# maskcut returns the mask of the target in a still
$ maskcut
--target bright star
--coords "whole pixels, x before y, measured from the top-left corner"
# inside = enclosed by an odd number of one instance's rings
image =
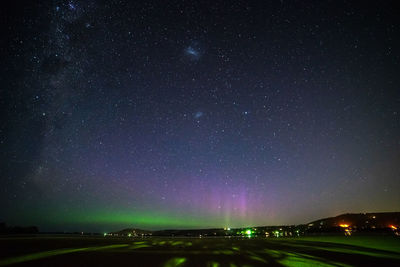
[[[191,55],[198,56],[198,52],[191,47],[189,46],[186,50],[187,53]]]
[[[195,119],[198,119],[204,115],[204,113],[200,111],[199,111],[195,113],[194,116]]]
[[[71,10],[75,10],[76,8],[75,4],[74,4],[71,0],[68,4],[69,9]]]
[[[201,55],[200,51],[199,49],[194,47],[195,46],[187,46],[189,47],[185,48],[185,52],[186,56],[188,56],[190,59],[196,61],[194,60],[199,60]]]

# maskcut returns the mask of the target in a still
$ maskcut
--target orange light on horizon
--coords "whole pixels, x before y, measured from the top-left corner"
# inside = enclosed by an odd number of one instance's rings
[[[339,226],[343,228],[346,228],[350,226],[347,224],[340,224]]]
[[[392,230],[397,230],[397,227],[393,225],[390,225],[390,228],[394,229]]]

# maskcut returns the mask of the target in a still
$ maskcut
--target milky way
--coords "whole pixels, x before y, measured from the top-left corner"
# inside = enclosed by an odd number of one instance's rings
[[[41,230],[106,231],[127,227],[139,227],[148,229],[210,227],[230,227],[301,223],[346,212],[398,211],[400,207],[400,157],[399,22],[392,2],[354,4],[343,1],[308,3],[288,1],[264,1],[258,4],[244,1],[79,1],[31,2],[24,6],[7,6],[2,10],[1,73],[0,103],[2,118],[0,125],[0,220],[12,225],[37,225]]]

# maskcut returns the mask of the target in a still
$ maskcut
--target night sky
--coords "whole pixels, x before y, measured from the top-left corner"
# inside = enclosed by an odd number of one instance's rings
[[[21,1],[1,7],[0,94],[0,220],[10,225],[37,225],[42,231],[108,231],[128,227],[138,227],[147,229],[180,228],[232,227],[306,223],[317,219],[352,212],[400,211],[400,23],[394,1],[180,1]]]

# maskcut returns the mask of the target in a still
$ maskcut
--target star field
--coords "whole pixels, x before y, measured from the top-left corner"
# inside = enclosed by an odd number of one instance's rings
[[[381,3],[277,1],[83,1],[44,1],[4,7],[2,15],[0,108],[2,116],[0,124],[0,220],[12,224],[33,224],[44,230],[108,231],[130,226],[150,229],[208,227],[232,227],[305,223],[312,220],[347,212],[399,211],[400,207],[400,113],[399,69],[400,25],[392,0]]]

